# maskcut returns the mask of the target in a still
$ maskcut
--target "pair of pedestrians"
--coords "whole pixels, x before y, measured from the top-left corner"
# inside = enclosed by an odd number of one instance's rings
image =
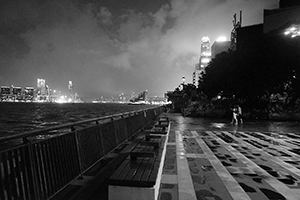
[[[243,124],[242,114],[242,110],[240,106],[238,105],[234,105],[231,110],[232,110],[232,115],[233,113],[231,124],[239,125],[238,124],[240,121],[240,124]]]

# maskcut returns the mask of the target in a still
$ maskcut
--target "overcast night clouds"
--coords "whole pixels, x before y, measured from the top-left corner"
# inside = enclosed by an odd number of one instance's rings
[[[97,0],[0,0],[0,85],[31,86],[36,87],[36,78],[43,78],[51,88],[66,91],[69,79],[73,81],[75,90],[82,98],[91,98],[122,93],[140,92],[148,89],[151,97],[155,95],[162,96],[167,91],[174,90],[180,82],[182,76],[186,76],[187,82],[191,82],[192,73],[200,55],[201,37],[209,36],[212,44],[220,35],[230,38],[230,32],[233,28],[232,23],[234,12],[238,17],[241,9],[243,16],[242,27],[263,22],[263,9],[273,9],[278,8],[279,0]]]

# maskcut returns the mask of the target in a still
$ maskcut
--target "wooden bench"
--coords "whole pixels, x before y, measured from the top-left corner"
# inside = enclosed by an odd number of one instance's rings
[[[109,179],[109,200],[117,200],[121,199],[128,200],[156,200],[158,197],[160,183],[163,165],[165,159],[166,145],[166,139],[167,135],[155,136],[147,135],[147,133],[144,133],[144,140],[133,141],[137,144],[133,150],[129,152],[126,158]]]
[[[160,121],[154,125],[150,131],[150,134],[167,134],[169,131],[170,125],[169,121]]]
[[[167,117],[160,117],[158,121],[168,121],[169,123],[169,118]]]

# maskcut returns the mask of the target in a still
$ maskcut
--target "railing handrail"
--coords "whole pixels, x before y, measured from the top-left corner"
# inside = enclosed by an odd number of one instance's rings
[[[130,116],[130,114],[135,114],[149,110],[154,108],[146,108],[148,109],[143,109],[121,113],[105,116],[93,118],[91,119],[82,120],[77,122],[72,122],[64,124],[57,125],[49,127],[31,131],[24,133],[16,134],[9,136],[4,136],[0,138],[0,142],[5,142],[10,140],[23,139],[23,140],[28,138],[29,137],[33,136],[40,135],[43,133],[55,130],[57,130],[65,128],[72,128],[72,127],[88,123],[106,120],[108,119],[112,119],[113,120],[117,117]]]

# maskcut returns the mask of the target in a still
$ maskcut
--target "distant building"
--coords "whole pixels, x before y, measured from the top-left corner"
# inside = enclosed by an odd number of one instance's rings
[[[11,88],[8,86],[1,86],[1,91],[0,96],[1,98],[0,99],[1,101],[5,101],[10,98],[11,94]]]
[[[200,68],[205,68],[207,66],[211,59],[211,50],[210,41],[209,37],[204,37],[202,38],[201,49],[201,55],[199,60],[200,66]]]
[[[21,87],[17,87],[13,86],[11,87],[12,91],[12,94],[13,100],[22,100],[22,88]]]
[[[286,8],[296,6],[300,6],[300,1],[298,0],[280,0],[279,4],[279,8]]]
[[[197,88],[199,81],[199,79],[201,75],[201,72],[204,70],[201,70],[200,65],[200,63],[198,63],[195,65],[195,69],[192,76],[192,82]]]
[[[37,95],[46,95],[47,93],[46,84],[45,79],[42,79],[38,78],[37,81]]]
[[[34,99],[34,94],[35,96],[34,91],[34,87],[25,87],[24,90],[23,95],[24,93],[24,100],[27,101],[33,101]]]
[[[69,81],[68,83],[69,97],[68,101],[73,102],[74,102],[75,98],[74,90],[74,86],[72,81]]]
[[[1,86],[1,95],[10,95],[11,93],[10,87],[8,86]]]
[[[130,98],[130,102],[147,102],[148,100],[148,96],[149,94],[147,90],[144,91],[140,93],[135,97],[134,96],[131,100]]]
[[[199,80],[199,79],[201,75],[205,68],[211,60],[211,50],[210,41],[209,37],[203,37],[201,43],[201,45],[199,63],[198,62],[195,66],[195,69],[193,73],[193,83],[197,88]]]
[[[37,82],[37,88],[36,95],[37,101],[43,101],[41,102],[48,101],[49,101],[49,88],[46,84],[45,79],[39,79],[38,77]]]
[[[220,52],[225,52],[229,50],[231,46],[231,41],[216,41],[212,44],[211,49],[211,57],[212,59],[215,58],[216,55],[222,53]]]

